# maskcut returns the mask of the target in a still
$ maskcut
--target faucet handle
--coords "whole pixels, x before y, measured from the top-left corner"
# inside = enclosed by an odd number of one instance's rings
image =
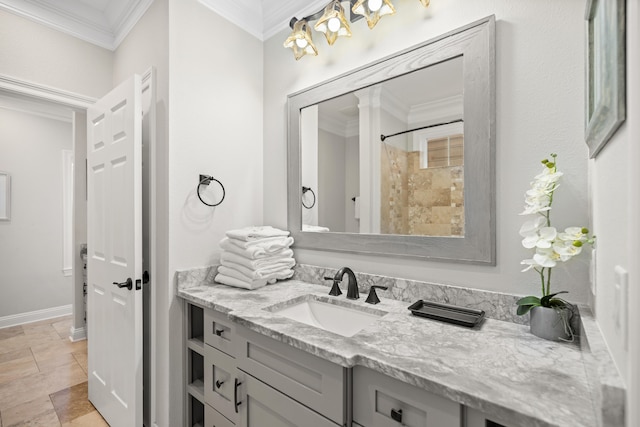
[[[365,302],[371,304],[377,304],[381,301],[380,300],[377,295],[375,290],[376,288],[384,290],[388,289],[389,288],[385,286],[373,285],[370,288],[368,296]]]
[[[328,277],[324,277],[325,280],[332,280],[333,282],[332,288],[331,289],[329,295],[334,296],[338,296],[342,294],[342,293],[338,285],[338,283],[339,281],[334,278]]]

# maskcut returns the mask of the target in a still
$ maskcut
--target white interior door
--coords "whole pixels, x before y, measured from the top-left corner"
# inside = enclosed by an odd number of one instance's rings
[[[140,76],[134,75],[88,109],[87,121],[88,131],[88,267],[88,339],[89,399],[110,425],[120,427],[142,427],[143,388],[142,290],[138,283],[142,278],[142,241],[141,84]]]

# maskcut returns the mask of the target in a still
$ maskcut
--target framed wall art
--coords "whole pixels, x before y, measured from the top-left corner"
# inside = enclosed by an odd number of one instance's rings
[[[585,85],[586,89],[585,104],[585,137],[589,150],[590,157],[595,158],[626,118],[625,33],[625,0],[588,0],[585,14],[586,24],[586,78]]]

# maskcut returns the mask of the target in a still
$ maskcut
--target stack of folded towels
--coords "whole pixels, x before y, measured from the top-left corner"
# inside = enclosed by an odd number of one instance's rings
[[[293,252],[290,248],[294,240],[289,236],[289,232],[269,226],[256,226],[227,231],[226,236],[220,243],[222,250],[221,261],[215,281],[227,285],[249,289],[256,289],[271,283],[292,277],[295,263]]]

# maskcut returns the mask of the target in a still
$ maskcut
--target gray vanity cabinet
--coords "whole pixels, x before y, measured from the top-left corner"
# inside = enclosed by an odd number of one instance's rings
[[[346,407],[345,379],[348,370],[323,359],[251,331],[230,321],[224,314],[192,304],[187,304],[187,396],[188,402],[187,425],[213,427],[277,427],[282,426],[333,427],[345,425],[347,420]]]
[[[356,366],[353,370],[353,418],[356,424],[365,427],[396,427],[400,426],[417,427],[461,427],[461,406],[455,402],[364,367]]]

